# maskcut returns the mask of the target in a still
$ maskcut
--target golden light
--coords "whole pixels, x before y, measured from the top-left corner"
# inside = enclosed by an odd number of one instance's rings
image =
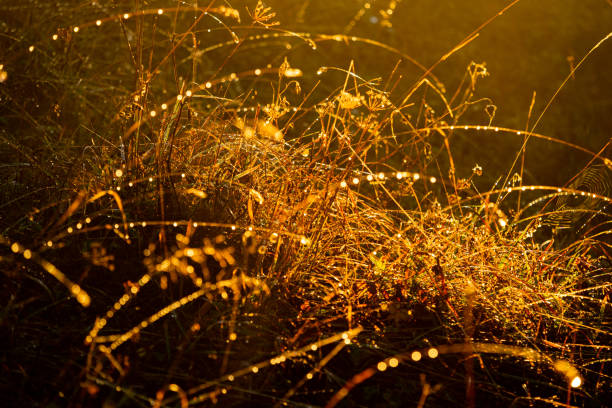
[[[296,68],[290,68],[286,70],[285,69],[284,75],[289,78],[299,77],[302,76],[302,72],[300,69]]]

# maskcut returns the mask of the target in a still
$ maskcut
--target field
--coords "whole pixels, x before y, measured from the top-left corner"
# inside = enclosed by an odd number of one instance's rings
[[[191,0],[54,1],[0,0],[0,399],[6,407],[187,407],[191,406],[384,407],[599,407],[612,406],[612,261],[611,256],[612,3],[608,0],[325,1]]]

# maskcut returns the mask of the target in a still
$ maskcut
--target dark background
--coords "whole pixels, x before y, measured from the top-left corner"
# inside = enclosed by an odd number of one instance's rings
[[[115,138],[117,129],[107,126],[134,89],[134,71],[126,45],[126,37],[115,22],[80,31],[68,50],[62,48],[63,41],[50,41],[51,35],[63,27],[69,27],[133,9],[134,1],[116,1],[99,5],[75,1],[60,3],[1,0],[0,8],[0,62],[9,75],[7,81],[0,85],[0,125],[4,136],[17,142],[59,151],[68,145],[78,150],[92,138],[92,129],[106,137]],[[498,108],[493,125],[525,130],[532,94],[536,96],[530,124],[534,122],[570,71],[570,58],[576,64],[599,41],[612,31],[612,5],[609,0],[521,0],[481,30],[478,37],[436,67],[434,73],[446,87],[448,97],[458,87],[470,62],[485,63],[490,75],[477,83],[476,97],[489,97]],[[277,15],[281,28],[314,35],[345,33],[384,43],[412,57],[426,67],[433,65],[483,23],[513,2],[506,0],[436,0],[372,1],[366,10],[364,1],[332,0],[271,0],[266,2]],[[597,153],[609,139],[612,122],[612,40],[608,40],[595,50],[563,88],[535,129],[539,133],[579,145]],[[379,47],[358,43],[329,41],[319,42],[317,50],[312,50],[301,40],[265,41],[246,43],[224,65],[220,74],[272,64],[278,66],[286,55],[292,65],[303,70],[302,86],[307,92],[318,79],[315,73],[319,66],[348,67],[351,60],[355,60],[356,72],[366,78],[388,78],[400,57]],[[461,131],[452,136],[451,144],[459,176],[468,176],[476,162],[483,167],[482,188],[490,188],[493,181],[506,173],[522,142],[522,136],[504,133]],[[562,185],[581,170],[591,157],[585,154],[552,142],[531,139],[527,145],[525,183]],[[203,57],[198,68],[199,81],[215,73],[231,48],[226,47]],[[398,69],[403,78],[398,85],[397,94],[408,91],[420,77],[423,71],[405,61]],[[210,34],[198,33],[202,46],[228,40],[227,31],[219,30]],[[250,23],[246,8],[253,9],[257,1],[232,1],[227,4],[241,11],[242,27]],[[481,105],[463,123],[473,125],[486,124],[487,118]],[[162,73],[161,92],[168,95],[175,93],[171,71]],[[169,1],[150,1],[139,4],[142,8],[169,7],[177,5]],[[386,25],[380,12],[394,4],[395,8]],[[336,85],[319,86],[320,96],[327,97]],[[166,37],[168,28],[161,25],[158,40]],[[351,22],[361,9],[364,14],[347,30]],[[28,44],[36,44],[36,53],[27,53]],[[188,24],[190,16],[186,13],[179,25]],[[3,146],[3,155],[13,155],[14,151]],[[253,31],[236,29],[237,34],[253,34]],[[160,21],[168,25],[172,20],[165,15]],[[188,58],[180,48],[176,56]],[[211,20],[210,27],[220,27]]]
[[[530,124],[535,121],[570,71],[569,57],[576,65],[586,53],[612,30],[612,4],[605,0],[522,0],[481,30],[479,36],[438,66],[433,72],[445,85],[449,94],[454,91],[470,62],[486,63],[490,76],[478,82],[477,95],[491,98],[497,107],[494,125],[524,130],[533,93],[537,94]],[[348,34],[379,40],[396,48],[428,67],[435,63],[479,26],[512,2],[499,0],[413,0],[399,2],[390,20],[392,27],[382,27],[380,10],[386,10],[391,2],[376,0]],[[596,152],[609,140],[612,122],[612,40],[607,40],[589,57],[563,88],[534,131],[576,144]],[[342,33],[364,2],[315,0],[304,2],[278,0],[268,2],[277,12],[283,27],[311,32]],[[459,132],[452,143],[459,169],[469,172],[475,161],[482,165],[486,175],[494,179],[507,170],[522,142],[522,137],[487,133]],[[530,140],[527,147],[525,183],[561,185],[582,169],[591,157],[580,152],[548,142]],[[355,58],[358,73],[368,76],[388,76],[398,57],[382,50],[364,45],[349,47],[336,44],[322,44],[315,53],[319,65],[348,66],[348,59]],[[403,64],[403,86],[408,88],[422,73],[409,64]],[[482,114],[482,123],[471,124],[486,124],[486,115]]]

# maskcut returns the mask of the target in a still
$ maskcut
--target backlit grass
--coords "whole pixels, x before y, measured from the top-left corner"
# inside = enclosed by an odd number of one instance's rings
[[[610,386],[610,344],[609,176],[608,140],[593,148],[539,131],[538,126],[565,87],[608,44],[610,33],[586,48],[540,109],[526,107],[527,126],[516,128],[498,124],[504,103],[478,94],[479,84],[492,75],[483,61],[460,67],[461,80],[450,85],[436,71],[522,1],[509,1],[429,66],[378,36],[361,35],[364,23],[388,31],[406,1],[342,4],[348,23],[334,32],[288,30],[272,8],[261,2],[139,2],[103,4],[60,1],[58,5],[32,2],[0,5],[10,29],[0,39],[1,196],[2,332],[2,387],[5,401],[14,406],[283,406],[436,406],[595,406],[606,403]],[[526,156],[535,141],[586,160],[565,185],[534,183]],[[493,152],[501,144],[512,146],[500,160],[511,163],[503,172],[492,174],[461,139],[487,140]],[[359,49],[394,63],[360,71]],[[327,11],[306,3],[295,18]]]

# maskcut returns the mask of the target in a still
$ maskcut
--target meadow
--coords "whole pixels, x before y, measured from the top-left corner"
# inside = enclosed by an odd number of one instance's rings
[[[0,0],[0,398],[3,406],[94,407],[286,406],[291,407],[488,407],[599,407],[612,405],[612,271],[611,248],[612,160],[609,147],[612,124],[612,2],[604,0],[410,1],[165,0],[81,1]]]

